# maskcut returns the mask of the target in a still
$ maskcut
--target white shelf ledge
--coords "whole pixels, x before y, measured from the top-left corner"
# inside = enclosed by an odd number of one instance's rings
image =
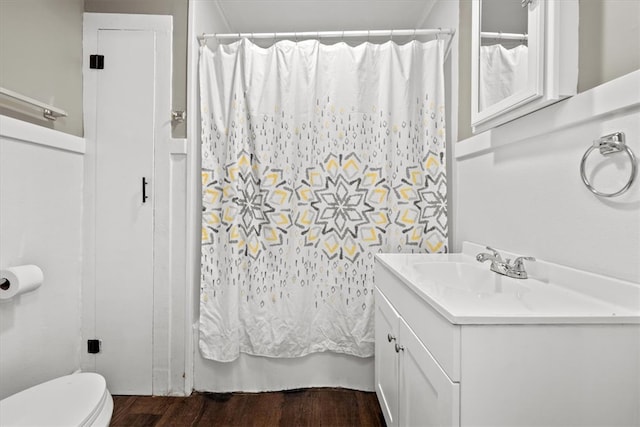
[[[12,98],[28,105],[36,108],[42,110],[43,116],[46,119],[53,121],[60,117],[66,117],[67,115],[66,111],[21,94],[17,92],[4,88],[0,87],[0,95]]]

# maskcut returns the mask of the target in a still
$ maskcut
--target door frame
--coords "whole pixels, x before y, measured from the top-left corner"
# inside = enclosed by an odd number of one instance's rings
[[[189,394],[183,384],[175,384],[175,371],[184,372],[184,358],[172,359],[171,276],[171,236],[169,232],[171,221],[171,155],[175,150],[171,141],[171,116],[172,44],[173,25],[171,16],[128,14],[83,13],[83,107],[84,131],[87,148],[85,157],[83,201],[83,265],[81,347],[81,370],[96,371],[95,355],[88,354],[84,343],[95,336],[95,263],[96,249],[95,232],[96,146],[97,130],[97,70],[89,70],[89,55],[96,53],[98,48],[98,30],[151,31],[155,33],[156,43],[154,129],[154,162],[151,183],[151,194],[153,206],[153,290],[152,365],[152,394],[157,395],[180,395]],[[104,65],[108,68],[108,57]]]

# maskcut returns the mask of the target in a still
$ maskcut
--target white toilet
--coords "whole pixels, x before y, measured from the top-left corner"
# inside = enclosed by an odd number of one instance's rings
[[[0,401],[0,423],[2,427],[34,426],[51,427],[55,426],[74,427],[79,426],[105,427],[109,426],[113,409],[113,400],[106,386],[105,380],[101,375],[94,373],[80,373],[60,377],[33,387],[15,394]]]

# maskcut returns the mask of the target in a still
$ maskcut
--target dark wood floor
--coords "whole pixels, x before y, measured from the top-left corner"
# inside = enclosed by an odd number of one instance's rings
[[[280,392],[260,393],[195,393],[189,397],[114,396],[114,410],[111,423],[111,427],[164,426],[279,426],[287,427],[320,426],[386,426],[375,393],[333,388],[314,388]]]

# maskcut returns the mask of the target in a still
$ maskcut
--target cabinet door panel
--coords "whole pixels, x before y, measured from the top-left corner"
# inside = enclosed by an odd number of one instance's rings
[[[449,378],[456,382],[460,382],[460,326],[452,324],[440,314],[428,303],[409,288],[392,270],[377,261],[375,272],[376,287],[391,303],[396,311],[411,328],[413,332],[433,356],[446,373]]]
[[[154,259],[153,246],[153,199],[143,201],[142,177],[153,184],[154,128],[154,103],[156,91],[156,40],[154,31],[98,30],[98,52],[107,58],[108,66],[98,72],[97,82],[96,115],[97,119],[95,149],[96,154],[95,227],[95,320],[95,336],[102,341],[101,351],[95,355],[95,370],[105,377],[110,391],[115,394],[152,394],[153,312]],[[146,191],[152,192],[150,184]]]
[[[398,426],[398,373],[399,369],[397,353],[395,351],[395,345],[397,341],[399,317],[397,313],[381,292],[376,287],[375,294],[375,376],[375,387],[377,396],[384,415],[387,426]]]
[[[399,343],[403,348],[400,359],[400,385],[399,398],[400,406],[399,419],[402,426],[459,426],[459,384],[451,381],[429,352],[401,318],[399,323],[400,335],[398,339]]]

